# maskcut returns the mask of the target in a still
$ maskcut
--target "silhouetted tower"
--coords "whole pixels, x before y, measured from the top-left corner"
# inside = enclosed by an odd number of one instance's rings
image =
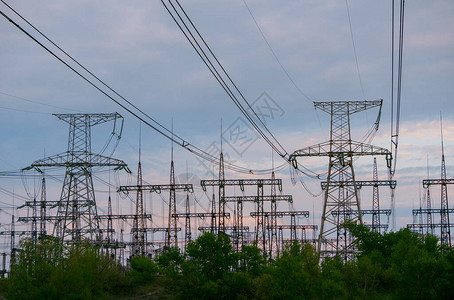
[[[325,156],[329,157],[329,163],[327,185],[324,196],[323,210],[317,251],[321,252],[322,243],[326,242],[330,247],[321,255],[342,255],[347,259],[354,249],[350,235],[345,228],[341,225],[347,221],[358,222],[362,223],[361,211],[353,164],[353,156],[365,156],[386,155],[390,167],[391,154],[388,150],[361,142],[352,140],[350,126],[350,118],[353,114],[377,107],[381,110],[382,100],[377,101],[346,101],[324,102],[314,102],[315,107],[329,114],[331,118],[330,140],[325,142],[295,151],[290,157],[297,168],[296,157],[318,157]]]
[[[139,153],[138,171],[137,176],[136,213],[133,220],[133,228],[135,228],[133,235],[133,244],[132,255],[138,255],[145,254],[146,251],[145,246],[145,229],[144,231],[145,225],[144,211],[143,200],[143,192],[142,188],[143,184],[142,175],[142,171],[140,157]]]
[[[448,195],[447,188],[448,184],[454,184],[454,178],[447,178],[446,171],[446,166],[445,159],[443,138],[442,123],[441,117],[440,115],[441,131],[442,161],[441,162],[441,178],[437,179],[423,179],[423,187],[427,189],[428,199],[428,206],[431,201],[430,198],[430,192],[429,190],[431,185],[441,185],[441,207],[438,209],[431,208],[420,212],[423,213],[427,213],[428,224],[419,224],[419,227],[427,228],[433,231],[434,228],[440,228],[440,241],[442,245],[452,246],[450,227],[451,228],[449,213],[453,213],[454,209],[449,209]],[[440,213],[440,223],[432,223],[432,217],[434,216],[428,214],[436,214]],[[411,228],[417,228],[418,224],[408,224],[407,226]]]
[[[373,196],[372,215],[372,231],[379,232],[380,230],[380,211],[379,194],[378,175],[376,158],[374,156],[373,175],[373,181],[377,184],[374,184],[373,189]]]
[[[47,196],[46,189],[46,183],[44,175],[43,174],[41,189],[40,208],[40,236],[44,236],[47,234],[46,223],[46,201]]]
[[[108,244],[109,244],[113,243],[114,239],[113,238],[114,229],[113,228],[113,216],[111,198],[110,194],[109,192],[108,201],[108,205],[107,232],[107,240]]]
[[[218,197],[219,201],[219,226],[218,230],[221,232],[225,232],[225,201],[221,201],[220,199],[224,199],[225,195],[225,187],[224,160],[222,150],[220,154],[219,171],[219,193]]]
[[[119,260],[122,265],[124,265],[124,260],[125,254],[124,247],[120,247],[120,249]],[[120,244],[124,245],[124,237],[123,232],[124,234],[124,227],[123,229],[124,223],[124,222],[121,223],[120,236]]]
[[[37,208],[38,206],[36,197],[33,198],[32,217],[32,226],[31,230],[32,234],[32,239],[34,240],[35,244],[38,236],[38,225]]]
[[[15,233],[16,235],[15,228],[15,227],[14,208],[15,207],[13,207],[10,229],[10,251],[11,255],[10,260],[10,266],[14,265],[15,263],[16,252],[15,243]]]
[[[170,185],[169,208],[168,225],[167,238],[167,246],[169,247],[178,246],[177,228],[176,205],[175,177],[174,165],[173,156],[173,142],[172,147],[171,153],[172,157],[171,159],[170,178]]]
[[[216,233],[217,229],[216,231],[216,207],[215,196],[214,185],[213,187],[212,197],[211,206],[211,226],[211,231],[212,233]]]
[[[189,190],[186,194],[185,209],[185,214],[186,212],[185,219],[185,248],[189,242],[190,242],[192,238],[190,216],[190,207],[189,194]]]
[[[277,202],[275,198],[276,196],[276,187],[273,183],[273,185],[271,185],[271,192],[270,194],[272,198],[271,203],[271,205],[270,226],[268,227],[270,232],[270,242],[269,257],[271,258],[274,253],[277,253],[278,246],[277,235],[277,218],[276,214],[277,206]],[[275,179],[275,173],[273,170],[271,178],[273,182]]]
[[[266,240],[264,218],[264,199],[263,201],[264,193],[263,188],[264,188],[263,184],[260,180],[257,185],[257,204],[256,202],[257,207],[256,228],[256,238],[257,246],[262,249],[264,255],[266,255],[267,251],[266,250]]]
[[[432,214],[431,196],[430,193],[430,187],[431,186],[427,187],[427,194],[426,198],[427,204],[427,224],[429,225],[428,230],[428,231],[430,234],[434,234],[434,231],[432,225],[433,225]]]
[[[441,235],[440,239],[441,243],[446,245],[451,246],[450,218],[449,217],[449,206],[446,179],[447,181],[446,171],[445,158],[444,149],[443,136],[442,125],[441,114],[440,116],[441,131],[442,151],[441,176]]]
[[[280,227],[278,229],[278,246],[277,257],[278,257],[281,255],[279,254],[284,252],[284,244],[283,229],[284,228]]]
[[[31,166],[35,168],[46,167],[65,167],[66,171],[61,194],[58,206],[57,216],[54,228],[56,235],[63,240],[70,240],[74,242],[80,241],[84,239],[88,239],[92,241],[100,239],[100,231],[95,198],[92,175],[92,168],[97,167],[114,167],[117,169],[123,168],[127,169],[127,165],[123,161],[100,155],[91,152],[91,127],[113,120],[115,125],[118,119],[124,119],[117,113],[110,113],[108,114],[55,114],[56,117],[69,124],[68,151],[63,153],[51,156],[34,162]]]

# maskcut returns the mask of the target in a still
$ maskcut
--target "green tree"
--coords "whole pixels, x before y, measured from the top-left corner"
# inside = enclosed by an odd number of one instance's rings
[[[125,281],[124,270],[116,261],[100,252],[97,248],[87,243],[83,243],[65,247],[58,239],[50,237],[44,237],[37,240],[25,239],[20,242],[21,249],[15,263],[11,268],[11,272],[4,284],[5,295],[9,299],[83,299],[104,298],[110,293],[117,293],[123,291]]]
[[[231,269],[236,266],[237,258],[233,253],[229,237],[226,235],[221,233],[217,236],[209,231],[200,236],[197,240],[188,243],[186,250],[188,259],[187,263],[191,265],[191,267],[187,269],[193,272],[197,272],[199,276],[208,280],[215,280],[220,279]]]
[[[130,266],[131,266],[130,275],[134,283],[139,284],[149,283],[153,281],[156,277],[158,270],[158,265],[154,261],[147,257],[142,255],[140,256],[136,256],[131,259]]]
[[[361,285],[364,291],[364,295],[376,295],[380,297],[388,296],[397,299],[452,299],[454,295],[451,287],[453,276],[453,265],[451,260],[452,250],[441,247],[437,238],[431,235],[423,236],[406,228],[395,232],[380,234],[369,230],[366,226],[353,224],[345,224],[350,232],[357,238],[356,243],[360,252],[357,259],[357,263],[362,279]]]
[[[238,269],[239,271],[251,274],[251,275],[256,276],[263,272],[263,270],[266,261],[263,255],[261,250],[255,245],[251,246],[243,246],[241,251],[238,255],[239,266]]]
[[[319,297],[321,271],[318,262],[318,258],[315,249],[309,244],[301,244],[296,242],[287,246],[285,250],[280,257],[265,270],[262,275],[254,280],[254,288],[256,297],[266,299],[311,299]]]
[[[182,269],[182,265],[185,259],[184,255],[180,251],[179,247],[171,247],[159,255],[156,260],[158,264],[159,270],[160,273],[172,278],[181,274]]]

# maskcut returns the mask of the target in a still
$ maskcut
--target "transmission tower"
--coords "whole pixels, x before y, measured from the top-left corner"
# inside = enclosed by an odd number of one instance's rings
[[[47,235],[46,222],[46,200],[47,196],[46,189],[46,181],[44,176],[43,175],[42,182],[41,190],[40,209],[40,236],[44,236]]]
[[[278,186],[280,191],[282,191],[282,179],[225,179],[222,171],[222,175],[219,180],[201,180],[201,187],[205,192],[207,186],[218,186],[219,188],[220,203],[219,207],[221,211],[219,219],[221,224],[221,219],[225,219],[226,214],[225,211],[225,186],[239,186],[242,192],[244,190],[244,185],[253,186],[257,186],[257,196],[245,196],[250,197],[257,203],[257,212],[263,212],[263,206],[264,196],[263,189],[265,185],[271,185],[273,184]],[[263,218],[263,213],[258,213],[257,223],[256,236],[257,245],[262,248],[262,249],[266,255],[266,245],[264,225]],[[225,225],[222,227],[220,226],[218,230],[222,232],[221,228],[225,227]],[[240,211],[238,211],[236,215],[240,215]]]
[[[314,102],[315,107],[329,114],[331,118],[330,140],[325,142],[295,151],[290,157],[297,168],[296,157],[329,157],[329,164],[326,188],[324,195],[323,209],[318,244],[318,251],[322,256],[333,255],[343,255],[346,260],[354,250],[352,240],[349,234],[343,225],[346,221],[358,222],[362,223],[361,211],[353,164],[353,158],[359,156],[385,155],[390,167],[391,154],[388,150],[365,143],[352,140],[350,126],[350,119],[353,114],[377,107],[381,110],[382,100],[376,101],[346,101],[324,102]],[[330,248],[322,252],[321,246],[325,242],[329,243]]]
[[[211,231],[212,233],[216,233],[217,232],[216,228],[216,205],[215,198],[214,185],[213,187],[212,195],[211,206],[211,214],[212,212],[211,221],[211,226],[212,230]]]
[[[144,255],[146,251],[145,240],[145,230],[139,230],[145,228],[144,208],[143,201],[143,192],[142,188],[143,184],[141,162],[139,158],[138,167],[137,180],[136,203],[136,212],[133,221],[133,228],[137,229],[133,234],[133,238],[132,255]]]
[[[423,179],[423,186],[427,191],[427,209],[423,209],[413,210],[413,215],[423,214],[427,215],[427,224],[407,224],[409,228],[424,230],[422,229],[427,228],[427,232],[433,234],[435,228],[440,228],[440,240],[441,244],[450,247],[452,246],[451,233],[451,227],[454,227],[454,224],[451,224],[450,219],[450,214],[454,213],[454,209],[449,208],[448,195],[448,185],[454,184],[454,178],[447,178],[446,169],[443,133],[441,114],[440,117],[441,145],[441,178],[437,179]],[[441,195],[440,208],[431,208],[430,185],[441,185]],[[434,223],[431,217],[436,214],[440,214],[440,223]]]
[[[442,142],[442,152],[441,175],[441,231],[441,243],[450,246],[452,245],[451,240],[450,222],[449,213],[449,207],[447,187],[446,179],[447,181],[446,169],[444,149],[443,138],[443,134],[441,130]]]
[[[218,227],[219,232],[224,232],[225,230],[225,220],[224,216],[225,212],[225,202],[219,200],[224,198],[225,196],[225,183],[224,164],[224,160],[222,150],[220,154],[219,173],[219,182],[218,180],[219,193],[218,197],[219,201],[219,215],[220,213],[219,222],[219,229]]]
[[[66,171],[61,194],[58,204],[57,216],[55,219],[54,233],[63,240],[69,240],[73,242],[77,242],[87,238],[92,241],[100,239],[100,233],[99,222],[97,218],[97,212],[92,175],[92,169],[95,167],[113,167],[117,169],[124,169],[128,171],[126,163],[122,161],[91,152],[91,128],[96,125],[108,122],[113,121],[115,127],[118,120],[124,121],[122,116],[117,113],[111,113],[107,114],[55,114],[56,117],[69,124],[69,129],[68,148],[67,152],[55,155],[33,162],[30,168],[53,167],[65,167]]]
[[[269,252],[268,254],[270,258],[272,257],[273,253],[277,253],[278,246],[277,235],[277,220],[276,218],[277,202],[275,198],[276,196],[276,187],[275,185],[271,185],[271,198],[272,196],[271,205],[271,214],[270,223],[271,227],[269,231],[270,233],[270,243]],[[271,178],[274,182],[275,177],[275,173],[273,170]]]
[[[375,232],[381,232],[383,228],[383,230],[387,230],[389,226],[388,224],[381,224],[381,215],[386,215],[389,221],[389,216],[391,216],[392,210],[390,209],[380,209],[379,191],[379,187],[384,186],[389,186],[392,192],[396,188],[397,182],[396,180],[378,180],[378,175],[377,162],[374,156],[373,173],[373,181],[365,181],[363,180],[355,182],[357,189],[362,189],[364,186],[373,188],[372,205],[372,209],[361,209],[361,216],[368,215],[372,215],[372,224],[366,224]],[[322,182],[322,189],[325,190],[327,185],[327,182]],[[346,182],[342,183],[348,185],[353,185],[353,182]],[[337,212],[333,212],[333,214],[337,214]]]
[[[169,204],[168,229],[167,234],[167,245],[170,247],[174,246],[178,246],[177,227],[177,222],[176,217],[172,216],[176,213],[176,192],[174,187],[175,185],[175,179],[174,162],[172,157],[170,173],[170,183],[171,189],[170,187]]]
[[[191,227],[190,216],[190,209],[189,192],[186,193],[185,210],[186,215],[185,218],[185,243],[184,241],[185,248],[190,241],[191,241],[192,237]]]

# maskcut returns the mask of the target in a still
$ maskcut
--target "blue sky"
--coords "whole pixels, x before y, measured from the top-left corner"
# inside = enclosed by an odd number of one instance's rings
[[[182,1],[182,5],[248,100],[253,102],[265,92],[281,109],[266,124],[289,152],[327,140],[329,132],[329,120],[324,113],[313,109],[312,101],[364,100],[358,78],[345,1],[247,1],[248,6],[275,53],[300,90],[311,99],[304,97],[287,77],[260,34],[243,1]],[[219,144],[221,120],[225,129],[236,122],[240,113],[219,86],[185,39],[159,1],[44,1],[38,0],[9,3],[27,19],[83,64],[123,95],[164,125],[170,128],[172,120],[175,132],[202,149]],[[3,18],[0,22],[0,126],[0,171],[17,170],[46,155],[66,151],[68,128],[51,113],[92,113],[117,111],[125,117],[123,137],[114,156],[127,162],[132,169],[136,170],[139,122],[66,68]],[[440,157],[439,112],[443,114],[448,176],[452,176],[454,157],[454,107],[452,103],[454,70],[454,3],[450,1],[421,1],[407,1],[403,66],[401,132],[397,174],[396,215],[398,228],[411,221],[411,209],[418,201],[419,180],[426,177],[426,162],[429,157],[431,175],[439,177]],[[381,127],[373,143],[388,148],[390,143],[391,45],[391,1],[370,1],[348,0],[352,27],[364,92],[367,100],[384,99]],[[142,127],[142,145],[144,178],[151,183],[167,181],[170,155],[170,142],[149,128]],[[224,145],[226,153],[232,161],[252,169],[271,168],[271,150],[264,141],[259,139],[250,148],[240,150]],[[321,207],[321,197],[312,197],[300,185],[292,186],[287,169],[278,173],[284,180],[284,192],[294,194],[296,208],[314,211],[317,220]],[[177,174],[185,173],[187,163],[190,172],[204,179],[206,170],[193,155],[182,149],[175,149]],[[353,133],[359,140],[375,120],[377,111],[369,111],[357,116]],[[101,149],[109,133],[108,125],[94,129],[93,150]],[[24,194],[21,180],[0,179],[0,184],[20,194]],[[358,160],[358,176],[371,176],[372,160]],[[306,165],[321,172],[327,169],[326,161],[308,160]],[[306,178],[308,185],[315,194],[320,191],[318,181]],[[58,198],[60,188],[56,182],[50,189],[51,197]],[[388,206],[388,191],[383,191],[382,206]],[[1,3],[0,9],[13,18],[12,13]],[[381,179],[387,176],[381,161]],[[245,175],[229,174],[232,178]],[[10,196],[2,200],[11,203]]]

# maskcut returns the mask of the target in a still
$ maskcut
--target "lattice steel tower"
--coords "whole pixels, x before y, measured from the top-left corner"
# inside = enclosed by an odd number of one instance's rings
[[[329,164],[327,184],[324,196],[323,211],[321,221],[320,233],[318,241],[318,250],[322,256],[333,255],[341,255],[345,257],[354,251],[351,236],[341,224],[349,221],[362,223],[360,204],[353,165],[354,156],[386,155],[389,165],[391,158],[391,153],[386,149],[352,140],[350,124],[350,115],[377,107],[381,110],[382,100],[376,101],[346,101],[324,102],[314,102],[315,107],[329,114],[331,118],[330,140],[325,142],[295,151],[290,157],[296,166],[296,157],[323,157],[329,157]],[[328,245],[327,249],[321,250],[322,244]]]
[[[92,175],[92,169],[96,167],[115,167],[116,169],[125,168],[127,171],[127,165],[122,161],[91,152],[91,127],[103,123],[113,121],[115,125],[118,119],[123,122],[122,116],[117,113],[109,113],[107,114],[53,114],[59,119],[69,124],[69,131],[68,148],[67,152],[51,156],[34,162],[31,166],[36,168],[45,167],[65,167],[66,171],[61,194],[58,204],[57,216],[55,219],[54,234],[61,239],[76,242],[86,239],[93,241],[101,238],[94,191]]]

